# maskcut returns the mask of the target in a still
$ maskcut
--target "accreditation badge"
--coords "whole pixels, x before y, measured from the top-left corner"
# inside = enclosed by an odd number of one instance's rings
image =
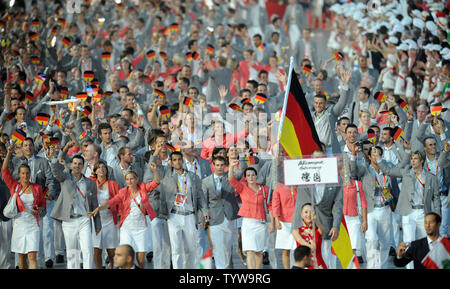
[[[383,197],[387,203],[388,202],[389,202],[393,200],[393,196],[390,192],[388,188],[383,188],[382,193],[383,193]]]
[[[179,192],[176,196],[175,205],[179,207],[183,207],[186,201],[187,195],[180,193]]]

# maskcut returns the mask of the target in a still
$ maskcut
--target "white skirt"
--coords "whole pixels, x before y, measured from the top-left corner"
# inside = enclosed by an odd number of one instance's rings
[[[281,230],[277,230],[275,248],[278,249],[292,250],[296,248],[296,243],[294,238],[291,232],[291,223],[285,222],[280,222],[282,227]]]
[[[259,252],[265,250],[266,240],[268,237],[268,229],[266,223],[262,223],[261,219],[258,219],[242,217],[242,229],[241,227],[242,235],[242,249],[245,253],[245,251],[254,251]]]
[[[100,233],[97,235],[93,226],[92,230],[92,240],[94,248],[107,249],[113,249],[117,247],[119,243],[119,232],[118,225],[114,224],[112,216],[110,212],[106,212],[109,214],[101,217],[101,221],[102,227]],[[93,221],[92,224],[93,225]]]
[[[120,230],[120,245],[127,244],[133,247],[136,252],[148,252],[150,249],[150,240],[148,232],[149,228],[143,223],[139,225],[135,223],[131,225],[125,220]]]
[[[13,230],[11,240],[11,252],[26,254],[30,252],[38,252],[40,243],[40,229],[37,224],[36,219],[33,215],[27,212],[19,212],[17,216],[13,220]]]

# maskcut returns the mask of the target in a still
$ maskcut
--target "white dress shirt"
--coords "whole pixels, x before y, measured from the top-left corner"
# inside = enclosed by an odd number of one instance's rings
[[[87,190],[86,181],[84,176],[82,176],[79,181],[75,179],[76,187],[73,189],[77,190],[75,192],[75,196],[76,196],[73,203],[71,212],[75,215],[83,215],[83,216],[87,215],[87,214],[85,206],[85,199],[87,196]],[[83,195],[80,194],[82,193]]]

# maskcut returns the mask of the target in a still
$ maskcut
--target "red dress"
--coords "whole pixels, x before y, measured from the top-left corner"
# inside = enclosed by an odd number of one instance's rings
[[[321,250],[322,238],[319,232],[319,230],[316,226],[315,233],[315,242],[316,248],[315,252],[312,252],[312,264],[316,266],[321,269],[327,269],[327,267],[323,259],[321,254]],[[305,225],[299,228],[299,233],[304,240],[310,243],[311,243],[313,239],[312,230],[312,226],[307,227]],[[297,242],[297,247],[301,245]]]

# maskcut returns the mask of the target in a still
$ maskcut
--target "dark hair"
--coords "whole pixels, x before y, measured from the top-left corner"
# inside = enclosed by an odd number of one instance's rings
[[[103,129],[110,129],[112,132],[112,128],[110,124],[108,123],[100,123],[98,127],[98,131],[99,131],[101,135]]]
[[[71,164],[74,160],[74,159],[78,159],[82,160],[84,166],[85,161],[83,157],[80,155],[74,155],[71,160]]]
[[[227,162],[225,158],[221,156],[215,156],[217,157],[213,157],[212,161],[214,165],[216,161],[220,161],[224,162],[225,166],[227,163]]]
[[[360,89],[363,89],[365,94],[369,96],[370,98],[370,89],[366,87],[360,87]]]
[[[346,128],[345,131],[346,134],[348,132],[346,131],[350,128],[356,128],[354,129],[358,130],[358,128],[355,124],[351,123],[349,123]]]
[[[254,171],[256,176],[258,175],[257,172],[257,170],[255,168],[251,167],[247,167],[244,171],[243,177],[244,176],[245,178],[247,171]]]
[[[224,147],[216,147],[213,149],[212,156],[214,156],[220,152],[221,150],[225,150],[226,152],[226,148]]]
[[[442,220],[440,215],[434,212],[430,212],[426,214],[425,217],[429,215],[433,215],[435,218],[436,223],[441,223],[441,219]]]
[[[172,160],[172,156],[177,155],[178,155],[182,158],[183,158],[183,154],[179,151],[175,151],[171,153],[170,156],[170,160]]]
[[[106,177],[108,180],[109,171],[108,166],[105,161],[99,160],[94,166],[92,174],[93,174],[94,178],[96,178],[97,180],[98,177],[96,173],[97,170],[102,163],[106,168]]]
[[[31,170],[28,164],[21,164],[19,167],[17,172],[19,173],[22,168],[27,168],[30,172],[31,174]]]
[[[312,255],[311,254],[311,250],[310,248],[306,246],[300,245],[294,251],[294,258],[295,262],[303,261],[304,257]]]
[[[379,155],[383,155],[383,150],[380,146],[376,146],[375,148],[377,149],[380,150],[381,154]],[[374,148],[373,146],[371,146],[368,151],[368,155],[370,156],[373,148]]]
[[[345,117],[341,117],[337,122],[338,125],[340,125],[343,120],[347,120],[350,121],[350,119],[349,118],[344,116]]]
[[[304,203],[301,208],[301,212],[302,211],[304,207],[308,205],[311,206],[313,205],[310,203]]]
[[[314,97],[317,98],[321,98],[325,100],[326,101],[327,100],[325,95],[321,93],[316,94]],[[319,80],[321,79],[317,79],[315,80]]]
[[[393,128],[389,127],[385,127],[384,126],[383,131],[389,131],[389,134],[392,138],[394,134]]]

